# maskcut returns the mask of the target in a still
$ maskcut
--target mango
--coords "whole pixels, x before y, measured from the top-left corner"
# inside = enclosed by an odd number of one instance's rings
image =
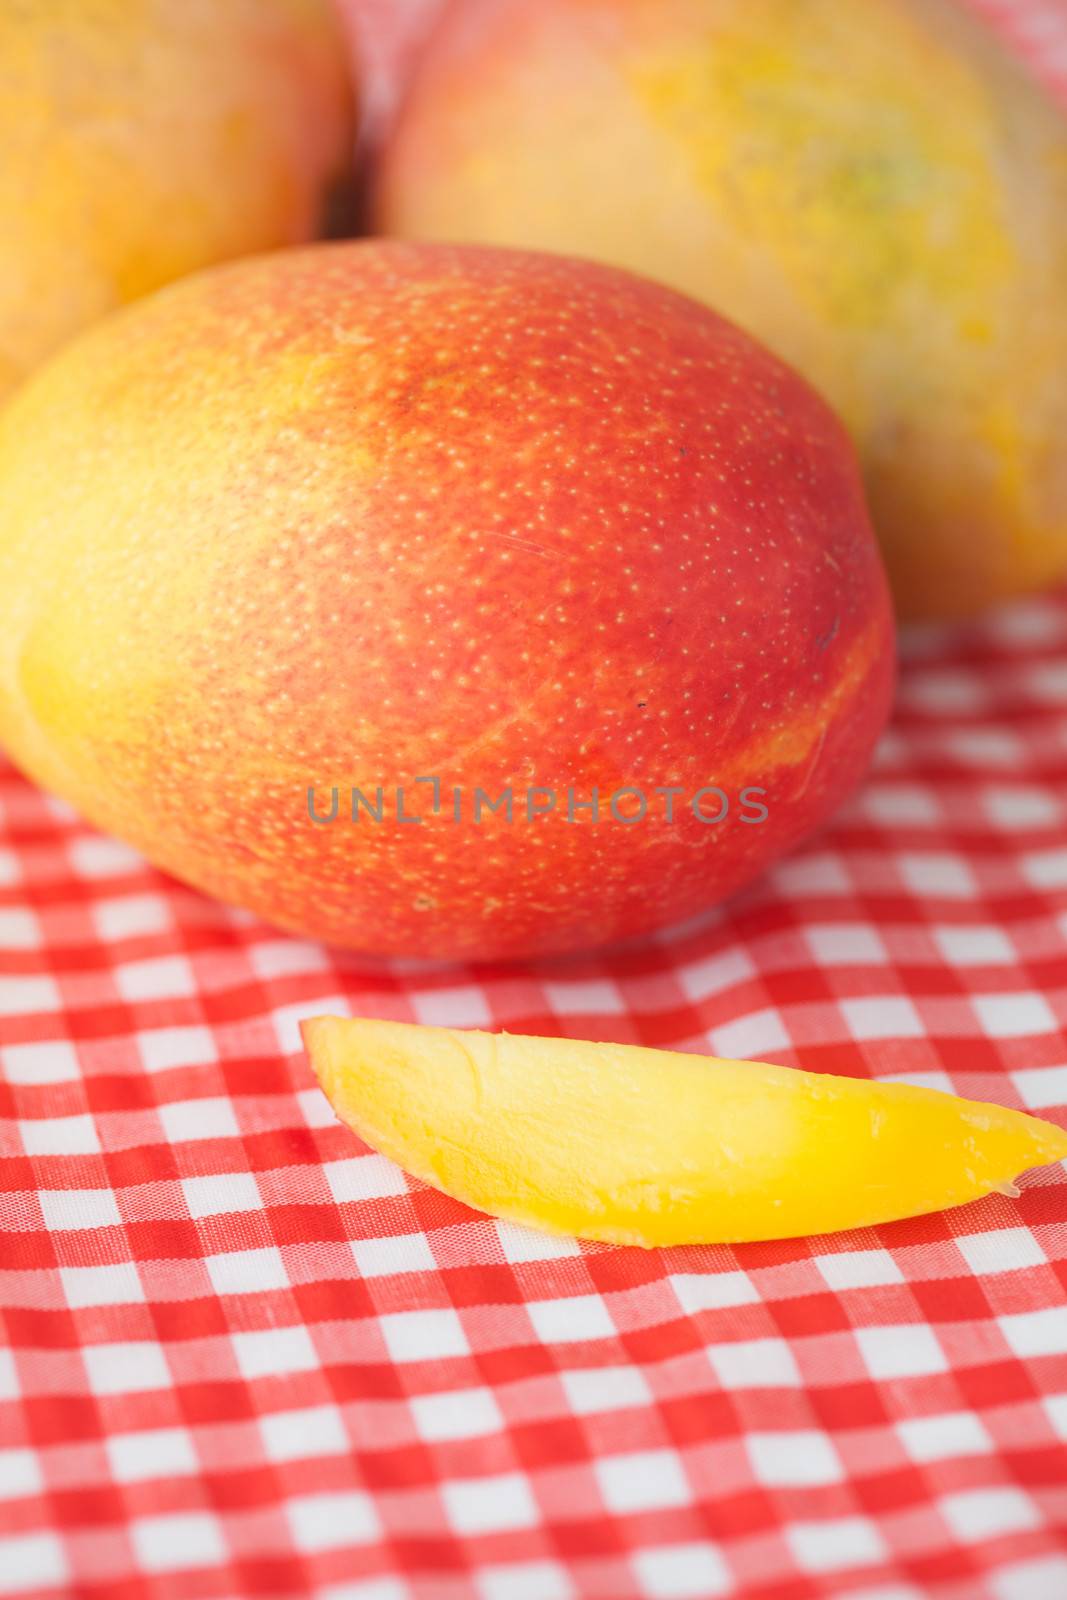
[[[191,277],[99,324],[29,381],[0,416],[0,743],[31,776],[178,877],[293,930],[368,951],[418,956],[505,958],[589,946],[643,933],[719,900],[826,818],[861,778],[889,708],[895,651],[888,593],[849,441],[821,399],[781,363],[713,313],[672,291],[613,269],[546,255],[387,242],[356,242],[279,253]]]
[[[81,327],[115,307],[201,266],[314,237],[323,221],[331,183],[351,162],[353,106],[343,33],[328,0],[5,0],[0,12],[0,201],[4,238],[0,259],[0,398]]]
[[[710,304],[761,339],[812,380],[846,422],[859,453],[900,616],[928,619],[963,614],[1056,580],[1067,566],[1067,122],[962,4],[934,0],[537,0],[457,0],[426,54],[383,162],[376,209],[379,227],[394,234],[559,249],[646,272]]]
[[[336,0],[354,48],[361,83],[363,120],[361,139],[364,149],[373,147],[401,100],[423,42],[443,8],[444,0]]]
[[[954,1206],[1009,1187],[1022,1170],[1067,1158],[1067,1130],[1022,1113],[928,1089],[639,1047],[324,1016],[302,1023],[302,1037],[317,1079],[340,1120],[371,1146],[415,1176],[473,1207],[524,1226],[618,1244],[647,1246],[768,1240],[864,1227]]]

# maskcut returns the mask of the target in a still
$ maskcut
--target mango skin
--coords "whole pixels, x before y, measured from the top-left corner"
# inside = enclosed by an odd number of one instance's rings
[[[4,237],[0,258],[0,398],[74,333],[108,311],[177,277],[217,261],[311,239],[322,225],[330,184],[350,163],[355,121],[344,35],[328,0],[6,0],[0,8],[0,203]]]
[[[360,136],[363,148],[374,147],[403,97],[413,64],[424,41],[443,8],[444,0],[337,0],[338,8],[353,44],[363,92],[363,123]]]
[[[33,777],[180,878],[296,931],[380,954],[505,958],[601,944],[656,928],[720,899],[825,819],[860,779],[887,713],[894,670],[889,598],[850,446],[835,418],[804,382],[732,326],[675,292],[611,269],[552,256],[373,241],[319,246],[219,268],[168,288],[93,329],[26,384],[0,416],[0,745]],[[565,793],[610,795],[624,785],[644,786],[652,805],[638,826],[565,813]],[[734,807],[721,826],[703,824],[681,800],[672,824],[653,787],[722,785]],[[391,803],[382,822],[349,820],[348,789],[383,786]],[[495,798],[512,786],[518,811],[469,820],[476,787]],[[521,799],[532,784],[557,791],[557,812],[528,822]],[[737,801],[743,786],[765,787],[766,822],[743,825]],[[306,791],[328,816],[330,787],[341,790],[337,822],[311,822]],[[439,816],[416,777],[439,776],[445,794]],[[400,825],[391,799],[397,785],[421,823]],[[452,821],[451,787],[462,788],[465,820]]]
[[[1022,1170],[1067,1158],[1067,1130],[1019,1112],[910,1085],[878,1083],[760,1063],[718,1059],[632,1046],[461,1030],[326,1016],[306,1020],[300,1027],[313,1069],[338,1117],[372,1147],[455,1198],[518,1224],[618,1244],[656,1245],[752,1242],[858,1228],[943,1209],[1007,1188]]]
[[[1067,566],[1067,122],[964,6],[941,0],[561,0],[456,0],[422,64],[385,158],[376,207],[379,227],[394,234],[560,249],[644,271],[710,304],[767,343],[815,384],[846,423],[858,447],[899,613],[904,619],[954,616],[1056,580]]]

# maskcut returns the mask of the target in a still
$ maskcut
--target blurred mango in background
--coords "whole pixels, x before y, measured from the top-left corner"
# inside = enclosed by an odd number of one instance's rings
[[[420,52],[444,6],[445,0],[335,0],[352,43],[359,68],[361,135],[364,146],[373,148],[389,126],[417,64]]]
[[[0,15],[0,204],[4,235],[0,258],[0,398],[74,332],[114,307],[208,263],[310,239],[322,225],[332,183],[351,160],[354,112],[343,32],[329,0],[2,0]]]
[[[1057,579],[1067,562],[1067,122],[965,8],[940,0],[536,0],[453,0],[423,57],[385,157],[376,210],[380,230],[406,236],[533,246],[583,254],[644,272],[703,299],[770,344],[820,387],[854,434],[901,615],[912,618],[957,615]]]

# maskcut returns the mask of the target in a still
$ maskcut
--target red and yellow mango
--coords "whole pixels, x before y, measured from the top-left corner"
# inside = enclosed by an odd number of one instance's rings
[[[181,878],[289,928],[365,950],[435,956],[510,957],[598,944],[656,928],[722,898],[826,818],[860,779],[889,708],[894,636],[885,582],[849,441],[826,406],[805,383],[741,332],[675,292],[610,268],[531,254],[377,241],[310,248],[216,269],[171,287],[91,330],[27,384],[0,417],[0,744],[38,781]],[[515,809],[471,815],[478,789],[493,800],[511,788]],[[350,815],[353,787],[372,803],[382,788],[385,816]]]
[[[750,331],[802,371],[836,408],[856,441],[900,613],[908,618],[963,613],[1067,574],[1067,121],[962,4],[937,0],[514,0],[455,0],[424,57],[385,162],[377,202],[379,225],[393,234],[559,249],[643,271],[703,300]]]
[[[343,34],[329,0],[18,0],[0,5],[0,195],[0,398],[61,344],[98,316],[181,275],[220,260],[308,240],[321,229],[330,183],[349,166],[354,134],[352,100]]]

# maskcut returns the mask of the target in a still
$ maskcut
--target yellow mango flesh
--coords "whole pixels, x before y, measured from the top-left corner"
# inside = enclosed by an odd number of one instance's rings
[[[857,1080],[754,1062],[725,1060],[617,1044],[496,1034],[377,1021],[319,1017],[301,1025],[311,1064],[334,1110],[366,1143],[427,1183],[474,1207],[524,1226],[613,1243],[652,1246],[776,1239],[862,1227],[943,1209],[1004,1189],[1022,1170],[1067,1158],[1067,1130],[1019,1112],[919,1087]]]

